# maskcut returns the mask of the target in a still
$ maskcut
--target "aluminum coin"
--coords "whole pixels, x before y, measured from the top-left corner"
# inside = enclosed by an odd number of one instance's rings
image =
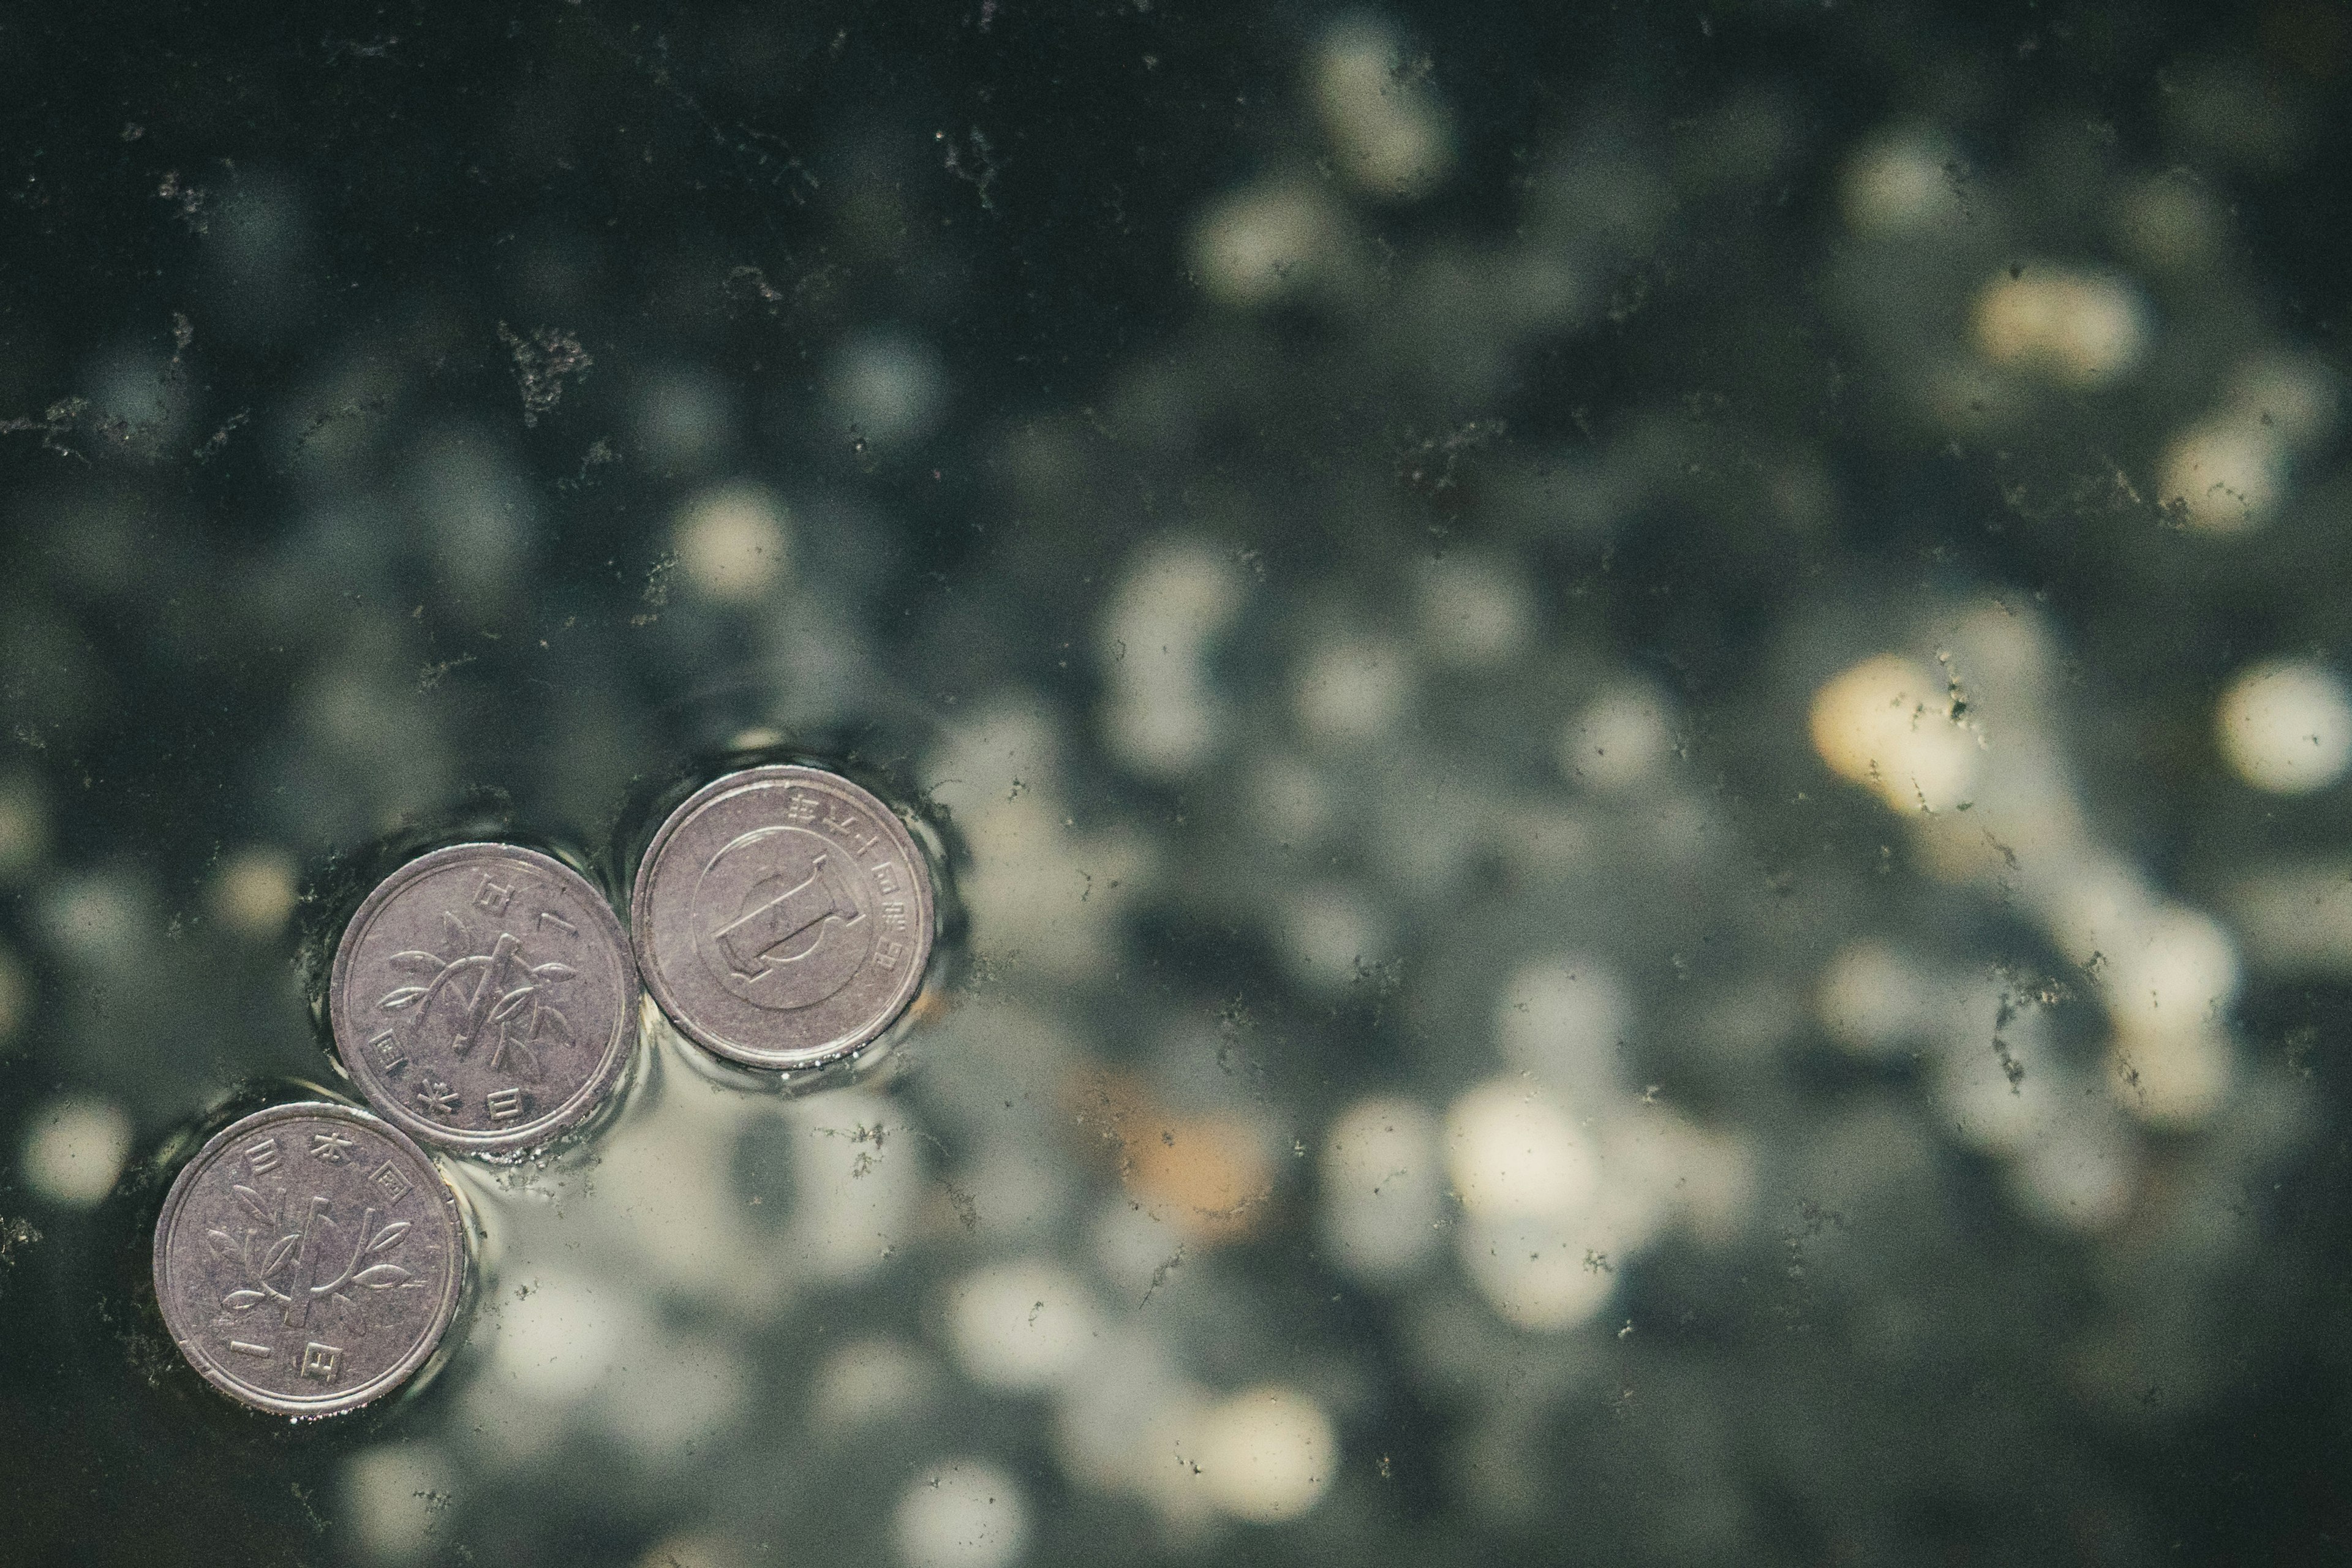
[[[508,1154],[546,1142],[594,1110],[618,1079],[635,1038],[638,990],[631,952],[613,909],[587,879],[546,855],[502,843],[467,843],[436,849],[404,866],[372,892],[347,926],[331,970],[329,1013],[338,1052],[353,1079],[378,1110],[417,1137],[449,1148],[483,1154]]]
[[[839,775],[797,764],[760,766],[722,776],[691,795],[663,823],[637,870],[632,901],[633,932],[645,983],[681,1031],[719,1056],[759,1068],[800,1068],[836,1060],[873,1040],[904,1010],[920,985],[932,939],[933,897],[928,865],[904,824],[874,795]]]
[[[395,1128],[363,1111],[326,1102],[295,1102],[246,1116],[209,1140],[175,1179],[156,1226],[153,1252],[155,1295],[168,1328],[185,1358],[213,1384],[249,1406],[301,1418],[348,1412],[397,1387],[432,1355],[455,1315],[465,1277],[466,1251],[457,1202],[421,1149]]]

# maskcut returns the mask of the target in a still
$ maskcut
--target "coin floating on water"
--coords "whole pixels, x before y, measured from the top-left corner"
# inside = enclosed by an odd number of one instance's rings
[[[213,1384],[247,1405],[303,1419],[354,1409],[398,1386],[431,1356],[455,1315],[467,1268],[462,1226],[455,1197],[416,1143],[373,1114],[326,1102],[296,1102],[246,1116],[209,1140],[174,1180],[155,1228],[153,1267],[157,1304],[184,1356]]]
[[[636,875],[632,903],[634,935],[645,984],[681,1031],[718,1055],[751,1066],[797,1069],[838,1059],[873,1040],[899,1015],[919,989],[930,950],[934,902],[927,863],[903,823],[875,795],[845,778],[807,766],[779,764],[744,770],[715,780],[682,803],[656,834]]]
[[[586,879],[545,855],[509,845],[471,842],[436,849],[401,868],[373,891],[349,923],[335,957],[330,992],[331,1020],[338,1052],[354,1080],[376,1109],[413,1134],[443,1146],[481,1154],[510,1153],[546,1142],[595,1110],[618,1079],[634,1039],[638,987],[629,946],[611,906]]]

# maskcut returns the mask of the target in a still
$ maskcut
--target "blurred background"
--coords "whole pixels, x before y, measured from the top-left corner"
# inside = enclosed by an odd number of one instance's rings
[[[2352,14],[2341,2],[1563,5],[531,3],[500,9],[384,3],[243,25],[162,8],[0,18],[0,1394],[1,1559],[35,1563],[772,1564],[2333,1562],[2352,1528],[2346,1005],[2352,997],[2352,476],[2343,447]],[[478,1291],[441,1375],[408,1399],[313,1428],[246,1417],[182,1367],[138,1289],[153,1208],[190,1132],[224,1104],[334,1080],[304,994],[339,874],[374,842],[474,813],[580,848],[621,889],[637,800],[698,753],[784,744],[856,762],[945,833],[968,924],[887,1075],[799,1098],[730,1085],[659,1027],[612,1123],[533,1165],[449,1164],[484,1227]]]

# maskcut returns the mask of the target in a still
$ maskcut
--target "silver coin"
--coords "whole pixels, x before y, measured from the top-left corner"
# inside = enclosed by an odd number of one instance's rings
[[[472,842],[436,849],[401,868],[372,892],[348,925],[334,961],[330,991],[331,1023],[339,1053],[356,1084],[381,1112],[420,1139],[472,1153],[505,1154],[544,1143],[593,1111],[615,1084],[634,1040],[638,989],[628,944],[611,906],[585,879],[546,855],[508,845]]]
[[[730,773],[708,784],[677,807],[652,841],[635,877],[632,904],[633,931],[645,984],[681,1031],[719,1056],[759,1068],[796,1068],[820,1065],[850,1054],[879,1035],[915,996],[930,952],[934,902],[927,863],[903,823],[872,794],[836,774],[801,765],[769,765]]]
[[[210,1139],[174,1180],[156,1226],[153,1252],[154,1289],[165,1323],[185,1358],[213,1384],[249,1406],[299,1417],[329,1415],[355,1408],[397,1387],[432,1355],[455,1315],[465,1277],[466,1255],[457,1202],[421,1149],[395,1128],[365,1112],[326,1102],[296,1102],[247,1115]]]

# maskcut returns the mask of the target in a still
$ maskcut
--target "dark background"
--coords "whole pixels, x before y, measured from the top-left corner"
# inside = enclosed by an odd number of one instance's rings
[[[1721,947],[1658,931],[1624,886],[1578,897],[1647,956],[1622,962],[1646,996],[1694,954],[1811,973],[1832,931],[1893,931],[1958,953],[2060,961],[2014,912],[1971,901],[1906,864],[1880,808],[1823,775],[1803,743],[1804,694],[1894,622],[1895,605],[2001,591],[2040,605],[2068,673],[2063,731],[2108,839],[2163,886],[2209,892],[2241,853],[2326,854],[2342,842],[2344,802],[2326,793],[2273,807],[2229,779],[2208,740],[2216,690],[2251,658],[2342,657],[2351,489],[2331,435],[2267,527],[2221,547],[2166,518],[2149,475],[2222,374],[2217,334],[2243,328],[2341,370],[2351,214],[2352,12],[2327,1],[2252,6],[1714,5],[1402,6],[1381,12],[1449,109],[1452,172],[1417,201],[1359,200],[1354,221],[1397,272],[1357,291],[1242,310],[1205,289],[1190,246],[1204,206],[1285,166],[1335,180],[1300,58],[1339,14],[1313,5],[355,6],[240,24],[180,8],[21,8],[0,17],[0,762],[43,826],[0,894],[0,928],[28,985],[0,1071],[0,1559],[26,1562],[364,1561],[349,1543],[337,1468],[438,1406],[292,1432],[217,1407],[160,1349],[136,1294],[156,1162],[233,1089],[330,1074],[295,982],[296,927],[259,939],[207,914],[225,855],[265,844],[309,884],[401,822],[437,821],[467,803],[602,853],[635,789],[741,729],[833,736],[896,772],[910,799],[931,783],[916,758],[974,710],[1009,690],[1068,736],[1060,796],[1084,827],[1123,824],[1197,868],[1246,852],[1220,837],[1222,783],[1150,776],[1105,748],[1103,606],[1136,551],[1173,531],[1231,552],[1255,606],[1225,635],[1214,679],[1253,714],[1318,616],[1384,624],[1405,613],[1416,563],[1483,550],[1532,583],[1545,670],[1435,701],[1422,744],[1531,777],[1520,730],[1558,724],[1560,668],[1627,668],[1675,694],[1690,788],[1713,796],[1736,846],[1685,884],[1661,874]],[[2221,1263],[2116,1262],[2118,1246],[2034,1227],[2002,1199],[1990,1164],[1948,1148],[1916,1207],[1853,1212],[1875,1263],[1833,1301],[1791,1269],[1809,1222],[1792,1207],[1716,1251],[1665,1246],[1621,1286],[1634,1320],[1710,1304],[1644,1374],[1646,1427],[1582,1395],[1528,1417],[1539,1496],[1484,1510],[1446,1457],[1477,1419],[1415,1373],[1402,1310],[1382,1302],[1309,1313],[1274,1331],[1349,1362],[1375,1389],[1341,1424],[1342,1452],[1393,1484],[1333,1492],[1348,1526],[1249,1527],[1206,1550],[1244,1558],[1695,1562],[2336,1562],[2348,1519],[2342,1043],[2347,979],[2255,968],[2231,1025],[2251,1075],[2284,1075],[2301,1131],[2231,1171],[2246,1228]],[[1927,122],[1955,150],[1948,174],[1992,215],[1952,245],[1991,274],[2013,258],[2116,254],[2103,194],[2126,176],[2180,172],[2226,216],[2223,255],[2187,279],[2153,282],[2157,367],[2121,391],[2062,395],[2005,434],[1933,429],[1905,389],[1912,340],[1877,330],[1845,242],[1842,169],[1888,124]],[[1268,1100],[1307,1142],[1356,1083],[1444,1085],[1447,921],[1409,913],[1401,980],[1336,1001],[1289,976],[1213,870],[1159,883],[1123,908],[1117,973],[1032,985],[1076,1016],[1115,1016],[1132,990],[1205,1015],[1238,997],[1253,1010]],[[615,1458],[482,1483],[433,1551],[626,1563],[699,1506],[599,1480]],[[793,497],[790,636],[663,586],[680,496],[714,476],[763,477]],[[1661,1049],[1647,1074],[1702,1110],[1801,1145],[1814,1119],[1911,1093],[1912,1072],[1855,1063],[1807,1024],[1738,1070]],[[1165,1539],[1057,1473],[1028,1407],[957,1405],[972,1442],[999,1432],[1033,1488],[1029,1561],[1205,1549]],[[122,1108],[135,1161],[113,1198],[77,1210],[28,1189],[13,1162],[39,1110],[66,1092]],[[2144,1402],[2119,1415],[2068,1382],[2075,1331],[2134,1299],[2197,1350],[2186,1395],[2155,1352]],[[927,431],[868,438],[827,367],[874,329],[927,343],[946,392]],[[1532,328],[1417,264],[1453,247],[1572,250],[1585,295]],[[1293,1173],[1289,1211],[1223,1255],[1234,1290],[1318,1303],[1337,1289]],[[1534,473],[1646,475],[1598,526],[1558,522],[1517,499]],[[1923,1360],[1874,1363],[1862,1324],[1919,1281],[1950,1292]],[[136,935],[101,963],[75,956],[73,889],[135,887]],[[642,435],[664,375],[713,390],[723,415],[667,447]],[[1656,171],[1648,216],[1613,224],[1579,158]],[[1693,1546],[1672,1516],[1704,1454],[1737,1524]],[[1774,526],[1760,478],[1781,468],[1827,477],[1819,521]],[[1764,935],[1752,882],[1798,886],[1819,930],[1811,944]],[[432,485],[476,486],[506,531],[494,560]],[[810,678],[791,635],[841,637],[846,673]],[[2179,1173],[2204,1157],[2193,1134],[2155,1137],[2156,1167]],[[533,405],[546,353],[593,360]],[[1101,1054],[1129,1063],[1152,1047],[1105,1024]],[[1507,839],[1467,886],[1508,883]],[[317,696],[323,669],[382,696]],[[2096,486],[2109,468],[2139,477],[2129,502]]]

